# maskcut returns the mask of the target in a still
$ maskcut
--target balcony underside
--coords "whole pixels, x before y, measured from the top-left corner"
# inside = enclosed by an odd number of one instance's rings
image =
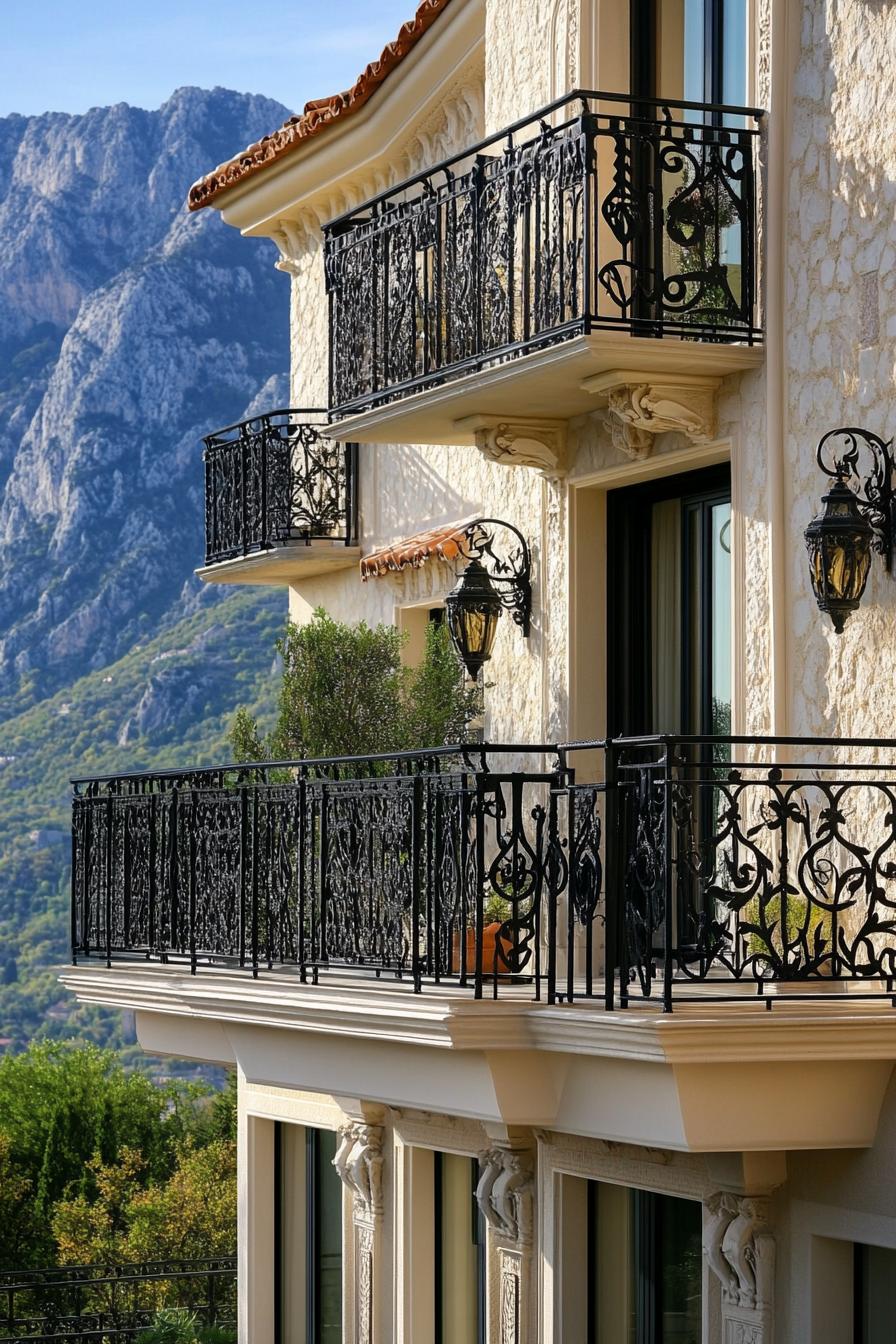
[[[649,1006],[616,1013],[582,1001],[570,1006],[534,1004],[522,994],[477,1002],[457,988],[436,987],[421,997],[407,983],[366,982],[334,974],[322,985],[301,984],[295,971],[273,972],[257,980],[219,968],[194,977],[184,968],[118,963],[109,969],[91,964],[70,968],[61,977],[81,1002],[119,1007],[136,1013],[139,1042],[150,1052],[240,1065],[249,1081],[462,1115],[488,1122],[533,1126],[597,1138],[688,1151],[777,1151],[871,1146],[896,1055],[896,1013],[890,1008],[852,1000],[848,993],[809,1005],[782,1000],[771,1014],[749,1000],[741,1003],[693,1002],[670,1017]]]
[[[195,572],[200,579],[208,583],[277,585],[288,586],[295,585],[311,577],[356,567],[360,561],[361,549],[357,546],[347,546],[342,542],[315,541],[308,544],[298,542],[219,562],[199,568]]]
[[[331,437],[344,441],[414,444],[474,444],[478,421],[541,419],[562,422],[601,409],[607,375],[619,371],[619,382],[629,382],[641,375],[658,380],[675,377],[716,379],[761,365],[764,357],[762,346],[689,340],[637,338],[620,329],[573,336],[541,350],[460,376],[449,376],[443,383],[394,399],[365,412],[340,419],[330,426]]]

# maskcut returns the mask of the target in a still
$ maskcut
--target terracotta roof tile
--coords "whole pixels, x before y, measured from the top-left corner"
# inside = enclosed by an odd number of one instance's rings
[[[188,204],[191,211],[201,210],[221,194],[282,158],[334,123],[360,110],[431,26],[451,0],[421,0],[413,19],[403,25],[396,39],[387,45],[377,60],[369,64],[349,90],[306,103],[303,113],[292,116],[277,130],[258,141],[202,177],[189,189]]]
[[[406,568],[421,568],[431,557],[449,562],[466,557],[470,526],[476,519],[470,518],[417,534],[371,552],[360,560],[360,570],[362,580],[399,572]]]

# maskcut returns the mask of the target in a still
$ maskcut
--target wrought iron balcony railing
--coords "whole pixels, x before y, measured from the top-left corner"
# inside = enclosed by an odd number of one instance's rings
[[[456,377],[593,331],[614,330],[636,336],[753,343],[761,338],[756,315],[756,153],[759,114],[756,110],[640,100],[579,91],[338,218],[326,228],[325,255],[330,311],[330,415],[359,412]]]
[[[602,997],[608,1008],[653,999],[669,1010],[674,999],[759,995],[827,993],[833,988],[894,997],[896,977],[896,740],[872,741],[662,737],[543,748],[476,746],[402,755],[122,776],[76,782],[73,808],[72,946],[75,960],[91,956],[184,962],[193,971],[216,964],[262,970],[296,968],[303,982],[333,970],[405,978],[416,991],[441,981],[469,986],[475,995],[524,992],[552,1001]]]
[[[309,544],[315,541],[344,542],[348,547],[357,544],[357,446],[332,441],[320,423],[325,412],[284,408],[225,428],[204,438],[206,549],[206,566],[292,543]]]
[[[181,1307],[203,1325],[231,1326],[236,1337],[236,1256],[223,1255],[197,1260],[173,1260],[112,1265],[95,1264],[0,1272],[0,1344],[8,1344],[25,1339],[41,1344],[91,1340],[99,1344],[134,1340],[138,1333],[151,1325],[159,1307]]]

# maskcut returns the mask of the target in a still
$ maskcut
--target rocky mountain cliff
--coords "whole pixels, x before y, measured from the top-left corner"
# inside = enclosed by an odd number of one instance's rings
[[[270,638],[284,607],[277,595],[204,590],[191,574],[202,559],[202,433],[287,400],[288,284],[275,270],[272,244],[243,240],[210,210],[191,218],[183,208],[187,187],[199,172],[283,121],[288,109],[260,96],[181,88],[156,112],[120,105],[77,115],[0,118],[0,966],[8,986],[17,984],[23,926],[41,905],[62,923],[52,946],[65,947],[63,851],[37,897],[28,834],[63,824],[67,776],[83,770],[85,754],[123,766],[176,757],[181,740],[219,747],[236,696],[262,703],[272,692]],[[154,660],[132,663],[132,651],[152,647]],[[14,1035],[46,1025],[37,1020],[15,1026]],[[0,984],[0,1039],[4,1034],[4,988]],[[85,740],[85,717],[99,741]]]

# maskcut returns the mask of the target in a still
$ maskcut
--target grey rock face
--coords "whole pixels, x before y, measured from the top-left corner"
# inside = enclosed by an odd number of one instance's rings
[[[243,240],[211,211],[190,218],[183,204],[188,185],[200,171],[281,122],[288,109],[259,96],[181,88],[156,112],[119,105],[83,115],[0,118],[0,714],[24,679],[37,680],[43,694],[122,655],[135,641],[179,619],[200,601],[191,570],[203,560],[201,434],[281,402],[288,362],[288,284],[274,269],[274,246]]]

